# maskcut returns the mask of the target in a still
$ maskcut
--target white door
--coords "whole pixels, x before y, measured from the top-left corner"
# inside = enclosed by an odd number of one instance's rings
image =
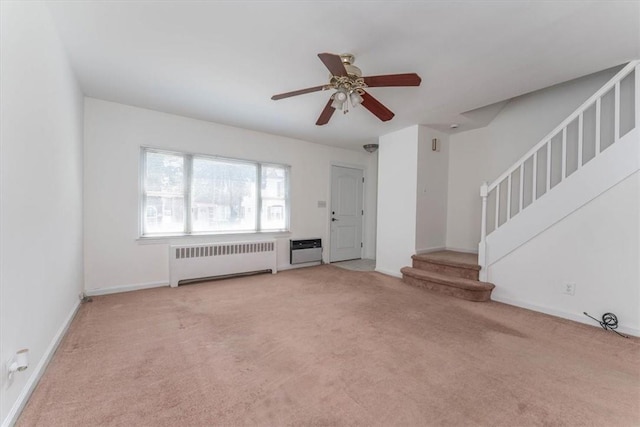
[[[362,251],[363,185],[363,170],[337,166],[332,166],[331,179],[331,236],[330,261],[334,262],[353,259],[360,259]]]

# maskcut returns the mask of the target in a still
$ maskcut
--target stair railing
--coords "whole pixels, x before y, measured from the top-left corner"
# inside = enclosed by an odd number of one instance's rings
[[[603,99],[613,89],[613,139],[610,146],[620,139],[621,125],[620,107],[621,93],[621,82],[634,71],[633,82],[635,89],[631,95],[633,126],[628,131],[638,125],[640,102],[640,59],[630,62],[554,129],[495,180],[491,183],[484,182],[480,188],[482,204],[481,240],[479,244],[479,262],[482,267],[480,280],[487,280],[486,251],[486,237],[509,221],[518,213],[546,194],[555,186],[601,153],[605,147],[601,146],[602,107]],[[583,151],[584,147],[585,113],[591,108],[595,108],[594,152],[593,156],[585,160]],[[567,135],[569,126],[573,124],[577,118],[577,155],[575,169],[569,173],[567,169]],[[552,185],[552,145],[561,144],[560,175]],[[493,220],[488,223],[488,200],[491,195],[495,198],[495,210]],[[525,188],[525,168],[529,171],[529,182],[529,188]],[[529,203],[525,205],[525,191],[531,191]],[[512,201],[512,197],[518,198]]]

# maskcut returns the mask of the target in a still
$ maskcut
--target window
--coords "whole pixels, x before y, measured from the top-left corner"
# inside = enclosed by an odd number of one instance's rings
[[[142,236],[206,234],[277,231],[287,231],[289,222],[289,202],[288,198],[289,176],[289,166],[265,164],[242,160],[172,152],[143,148],[141,163],[142,188],[141,207]]]

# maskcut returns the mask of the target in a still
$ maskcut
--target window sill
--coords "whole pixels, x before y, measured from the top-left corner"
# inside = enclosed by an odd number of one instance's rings
[[[291,236],[291,231],[281,231],[277,232],[262,232],[258,233],[254,232],[237,233],[215,234],[176,235],[169,235],[142,237],[137,237],[136,242],[141,245],[168,244],[211,243],[225,242],[256,241],[266,238],[286,238]]]

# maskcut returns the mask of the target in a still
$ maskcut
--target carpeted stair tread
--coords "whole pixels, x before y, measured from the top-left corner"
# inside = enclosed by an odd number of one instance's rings
[[[453,251],[439,251],[423,254],[412,255],[412,259],[415,260],[453,267],[461,268],[479,271],[481,267],[478,265],[477,258],[477,254],[457,252]]]
[[[400,270],[402,274],[416,278],[421,280],[425,280],[447,286],[455,287],[461,289],[476,291],[490,291],[494,289],[495,285],[491,283],[478,281],[462,278],[449,276],[410,267],[404,267]]]

